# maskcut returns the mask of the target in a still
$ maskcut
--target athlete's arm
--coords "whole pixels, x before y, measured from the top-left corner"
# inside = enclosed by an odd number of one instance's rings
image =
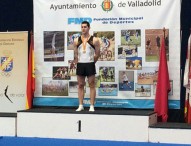
[[[78,38],[75,38],[74,41],[73,46],[74,44],[74,63],[77,63],[78,61],[78,53],[77,46]]]
[[[96,63],[98,59],[100,56],[100,43],[98,38],[96,37],[95,36],[93,40],[94,42],[95,49],[94,62]]]

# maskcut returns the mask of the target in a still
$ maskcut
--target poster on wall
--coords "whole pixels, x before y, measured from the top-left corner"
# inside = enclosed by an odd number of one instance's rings
[[[34,0],[34,46],[36,66],[36,87],[35,92],[34,105],[45,106],[77,106],[78,102],[76,66],[72,61],[74,58],[74,49],[73,44],[75,38],[80,37],[81,33],[81,21],[87,21],[91,24],[90,34],[99,38],[100,45],[100,56],[96,65],[96,101],[95,106],[100,107],[138,108],[153,108],[155,96],[155,84],[157,79],[160,54],[161,39],[165,39],[166,56],[168,61],[168,65],[171,83],[173,87],[171,93],[174,93],[169,95],[169,107],[176,109],[180,108],[180,21],[180,1],[168,0],[139,0],[135,1],[129,0],[116,1],[112,0],[92,0],[88,1],[80,0],[73,0],[69,1],[65,0]],[[90,94],[89,87],[86,83],[85,90],[84,106],[90,103],[89,98]],[[47,91],[44,90],[46,85]]]
[[[26,84],[27,80],[28,62],[28,32],[4,32],[0,33],[0,112],[11,113],[15,113],[19,110],[22,110],[26,109]]]

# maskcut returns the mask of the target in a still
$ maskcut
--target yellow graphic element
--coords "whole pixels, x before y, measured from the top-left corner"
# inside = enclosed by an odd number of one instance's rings
[[[34,56],[34,50],[32,50],[32,77],[35,78],[35,69]]]
[[[101,5],[103,10],[107,12],[112,10],[113,6],[113,2],[110,0],[105,0],[101,3],[103,4]]]
[[[104,3],[104,8],[105,10],[109,10],[111,7],[110,2],[111,4],[110,0],[105,0]]]
[[[10,57],[1,65],[3,66],[0,66],[0,68],[2,71],[5,70],[5,69],[7,66],[13,59],[14,58]]]

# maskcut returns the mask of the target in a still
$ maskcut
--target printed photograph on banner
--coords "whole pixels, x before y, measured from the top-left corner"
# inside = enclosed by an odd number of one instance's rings
[[[133,30],[121,30],[121,45],[127,46],[132,45],[141,46],[141,30],[139,29],[135,30],[137,29]]]
[[[70,80],[71,77],[70,76],[68,70],[68,66],[53,66],[52,69],[53,73],[52,71],[52,79],[55,80]]]
[[[166,55],[167,60],[169,60],[169,29],[166,29],[165,31],[165,35],[164,37],[164,33],[163,29],[146,29],[145,32],[145,51],[146,57],[145,55],[146,61],[147,62],[158,62],[160,57],[160,51],[161,47],[162,39],[165,39],[165,43]]]
[[[134,71],[119,71],[119,91],[134,91]]]
[[[101,96],[117,96],[118,94],[118,89],[117,84],[100,84],[100,87],[98,89],[98,95]]]
[[[99,88],[101,83],[101,79],[100,75],[96,75],[95,78],[95,87],[98,88]],[[89,84],[87,79],[86,82],[86,87],[89,87]]]
[[[100,56],[98,60],[101,61],[114,61],[115,59],[115,32],[113,31],[105,31],[101,32],[102,31],[98,32],[94,32],[93,36],[94,35],[96,38],[97,36],[100,42]]]
[[[76,76],[76,72],[77,64],[72,61],[74,60],[68,60],[68,65],[69,71],[68,72],[69,76]]]
[[[72,93],[78,93],[78,82],[76,81],[69,81],[69,92]],[[86,87],[84,85],[84,91],[86,94]]]
[[[137,57],[138,55],[138,49],[137,45],[128,45],[126,46],[118,46],[118,59],[125,59],[127,57]]]
[[[142,68],[142,57],[126,57],[126,69],[133,70],[141,70]]]
[[[74,45],[73,42],[74,44],[74,39],[80,37],[81,36],[81,32],[75,31],[71,31],[73,32],[67,32],[67,50],[74,50]]]
[[[138,97],[150,97],[151,95],[151,85],[143,85],[145,84],[140,85],[136,83],[135,86],[135,96]]]
[[[64,80],[52,80],[52,78],[43,77],[42,80],[42,96],[68,96],[68,81]]]
[[[158,74],[158,67],[142,67],[142,70],[138,70],[137,73],[138,77],[137,75],[138,80],[137,80],[138,82],[136,83],[141,84],[153,84],[153,81],[156,80],[157,80]]]
[[[153,95],[157,94],[156,93],[157,81],[156,79],[153,83]],[[170,84],[171,90],[168,94],[169,95],[173,95],[173,80],[170,80]]]
[[[126,54],[124,46],[119,45],[118,48],[118,59],[125,59],[126,58]]]
[[[44,35],[43,33],[44,39],[44,59],[45,63],[47,61],[48,63],[48,61],[52,62],[59,61],[64,61],[64,40],[65,42],[64,38],[65,32],[63,31],[44,31]]]
[[[99,71],[100,79],[101,82],[115,82],[115,67],[111,67],[101,66],[103,67],[99,67]]]

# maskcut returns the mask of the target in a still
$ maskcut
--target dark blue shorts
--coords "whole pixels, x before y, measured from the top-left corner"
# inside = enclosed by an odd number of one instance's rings
[[[128,81],[123,81],[124,84],[130,82]]]
[[[89,63],[77,63],[77,70],[76,74],[82,76],[89,76],[97,74],[96,73],[95,63],[93,62]]]

